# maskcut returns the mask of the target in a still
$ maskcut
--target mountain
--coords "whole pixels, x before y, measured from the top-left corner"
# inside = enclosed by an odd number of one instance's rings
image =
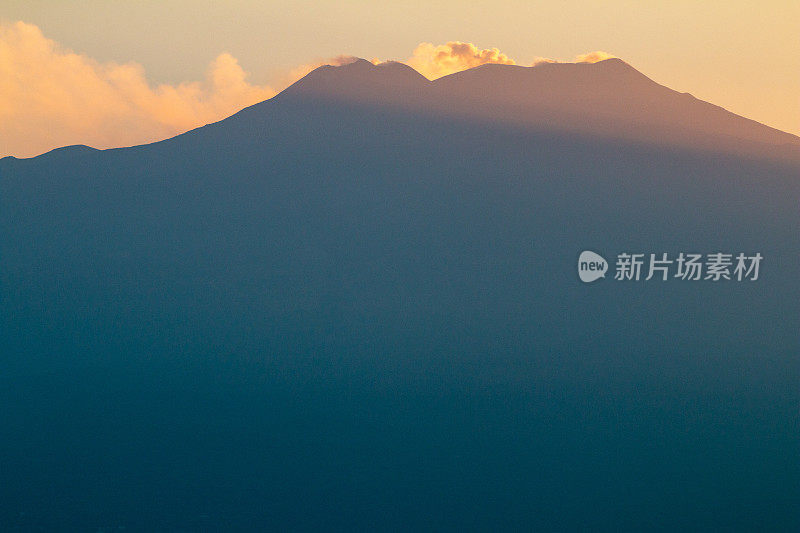
[[[375,65],[365,59],[357,59],[351,63],[340,66],[324,65],[315,69],[282,93],[282,99],[290,95],[356,101],[367,101],[384,103],[393,102],[419,102],[430,88],[429,80],[407,65],[397,62],[386,62]]]
[[[795,139],[659,86],[620,61],[529,68],[485,66],[430,82],[402,64],[375,65],[361,61],[340,67],[321,67],[282,93],[220,122],[150,145],[108,151],[72,146],[36,158],[0,160],[0,397],[1,529],[251,530],[256,529],[549,530],[796,530],[800,526],[798,441],[800,288],[797,283],[800,165],[780,150]],[[618,253],[761,253],[761,272],[757,281],[614,281]],[[607,278],[584,285],[575,270],[584,249],[601,254],[611,264]],[[628,138],[622,125],[635,120],[649,136]],[[676,132],[706,138],[709,144],[685,146]],[[731,152],[741,142],[777,150]],[[568,105],[590,125],[580,128]],[[619,127],[596,133],[598,123]]]
[[[465,116],[517,124],[542,130],[584,134],[666,145],[714,150],[759,157],[776,157],[800,161],[800,138],[744,118],[684,93],[679,93],[656,83],[620,59],[614,58],[594,63],[546,63],[531,67],[495,64],[487,64],[443,77],[431,82],[406,65],[391,62],[375,65],[362,59],[341,67],[321,67],[283,93],[279,98],[298,96],[395,106],[424,113],[437,113],[447,116]]]

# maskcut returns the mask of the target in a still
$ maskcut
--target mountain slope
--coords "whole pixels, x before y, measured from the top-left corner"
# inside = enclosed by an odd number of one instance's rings
[[[690,147],[758,157],[800,160],[800,138],[739,116],[683,93],[679,93],[654,82],[623,61],[615,58],[591,64],[543,64],[532,67],[488,64],[447,76],[430,82],[405,65],[394,63],[375,65],[363,59],[341,67],[321,67],[279,95],[278,100],[296,97],[387,105],[424,113],[435,113],[453,117],[468,117],[515,124],[546,131],[567,132],[672,146]]]
[[[439,79],[435,82],[447,93],[470,99],[477,104],[492,105],[493,114],[500,109],[508,118],[521,113],[529,123],[551,120],[550,125],[558,126],[561,121],[575,130],[581,130],[580,124],[588,122],[585,131],[596,133],[606,132],[629,138],[691,146],[698,139],[706,138],[701,147],[714,148],[715,137],[735,138],[763,145],[791,145],[800,150],[800,141],[797,137],[740,117],[721,108],[696,99],[689,94],[676,92],[654,82],[619,59],[609,59],[593,64],[544,64],[534,67],[511,67],[503,65],[487,65]],[[720,148],[727,146],[723,140],[718,140]],[[592,120],[597,120],[597,127],[592,127]]]
[[[798,487],[800,300],[797,278],[800,181],[797,164],[590,135],[423,106],[452,82],[429,82],[404,69],[357,64],[318,72],[279,96],[225,120],[163,142],[120,150],[63,149],[35,159],[0,161],[0,425],[8,429],[1,440],[0,529],[86,530],[104,526],[134,530],[649,530],[798,529]],[[613,261],[617,253],[760,252],[765,258],[758,282],[613,281],[582,285],[576,273],[577,256],[588,248]],[[358,70],[344,94],[364,89],[357,100],[330,97],[343,75]],[[314,91],[322,76],[329,92]]]

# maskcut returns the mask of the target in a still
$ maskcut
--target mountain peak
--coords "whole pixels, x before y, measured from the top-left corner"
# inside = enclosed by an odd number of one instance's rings
[[[617,58],[611,58],[591,63],[578,63],[576,64],[586,66],[596,71],[606,72],[612,75],[620,76],[637,77],[649,79],[638,70],[628,63],[621,59]]]
[[[619,58],[615,57],[608,58],[598,61],[586,63],[580,63],[583,64],[600,65],[608,67],[609,66],[622,66],[633,69],[633,67],[623,60]]]
[[[281,93],[276,99],[314,100],[324,102],[374,105],[411,112],[510,123],[544,131],[563,132],[685,146],[729,147],[729,151],[762,151],[762,145],[799,145],[800,139],[730,113],[721,108],[679,93],[659,84],[619,58],[611,58],[591,63],[545,63],[532,66],[485,64],[430,81],[410,66],[394,61],[375,63],[359,58],[338,66],[325,65],[316,69]]]
[[[353,61],[339,66],[325,65],[314,70],[280,94],[287,96],[302,95],[327,98],[366,101],[385,101],[421,91],[430,83],[425,77],[409,66],[399,62],[391,61],[375,64],[360,57]]]

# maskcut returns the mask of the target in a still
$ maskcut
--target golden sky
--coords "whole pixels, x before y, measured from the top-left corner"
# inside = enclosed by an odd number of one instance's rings
[[[102,147],[149,142],[228,115],[244,106],[267,97],[315,65],[337,56],[403,60],[430,77],[489,61],[529,65],[543,58],[572,61],[579,55],[601,50],[621,58],[658,82],[785,131],[800,135],[800,4],[797,0],[763,1],[671,1],[537,2],[533,1],[457,2],[294,1],[290,3],[248,0],[144,0],[137,2],[114,0],[4,0],[0,6],[0,155],[32,155],[62,144],[84,143]]]

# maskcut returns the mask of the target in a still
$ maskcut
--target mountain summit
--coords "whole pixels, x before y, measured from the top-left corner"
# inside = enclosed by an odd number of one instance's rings
[[[277,100],[302,97],[352,104],[379,104],[402,108],[408,111],[506,122],[545,131],[575,133],[667,145],[707,149],[761,156],[793,157],[800,146],[800,138],[734,114],[722,108],[660,85],[620,59],[614,58],[594,63],[545,63],[530,67],[496,64],[486,64],[430,81],[407,65],[395,62],[375,64],[363,59],[341,66],[321,66],[277,96]]]
[[[415,94],[420,94],[427,89],[430,83],[427,79],[412,68],[400,62],[385,62],[376,65],[364,59],[356,59],[355,61],[339,66],[324,65],[317,68],[278,95],[284,98],[288,96],[319,97],[342,99],[357,101],[385,102],[398,101],[409,98]]]

